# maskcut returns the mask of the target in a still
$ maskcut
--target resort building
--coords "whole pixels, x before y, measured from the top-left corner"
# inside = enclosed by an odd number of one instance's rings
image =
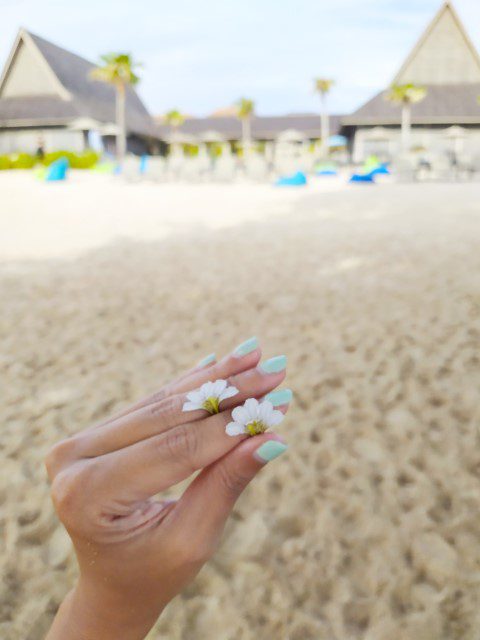
[[[91,79],[89,75],[94,64],[25,30],[20,30],[0,79],[0,154],[24,151],[34,153],[40,143],[48,151],[61,149],[79,151],[89,146],[114,151],[116,130],[115,117],[115,92],[113,87]],[[426,98],[411,107],[412,130],[410,137],[411,150],[423,153],[430,152],[437,156],[480,157],[480,106],[477,99],[480,94],[480,58],[451,2],[444,2],[390,83],[398,85],[411,83],[426,88]],[[235,143],[241,140],[242,124],[230,107],[203,118],[188,117],[180,127],[173,128],[164,124],[162,117],[152,118],[134,90],[128,87],[126,109],[128,150],[136,154],[165,152],[168,143],[200,145],[207,143]],[[358,163],[373,153],[388,161],[401,153],[401,106],[387,101],[387,87],[350,115],[330,115],[330,148],[342,148],[347,141],[349,154]],[[251,138],[272,157],[276,146],[296,146],[304,150],[320,138],[320,115],[308,113],[279,116],[251,116]]]
[[[25,152],[34,153],[40,144],[47,150],[60,150],[81,151],[89,146],[114,151],[115,121],[115,91],[113,87],[91,79],[89,75],[94,65],[88,61],[21,28],[0,78],[0,153]],[[128,88],[126,97],[127,143],[129,150],[138,153],[153,151],[158,143],[158,132],[145,106],[132,88]]]
[[[426,96],[421,102],[412,105],[411,115],[412,123],[411,142],[413,151],[427,151],[438,154],[472,155],[480,151],[480,108],[477,99],[480,94],[480,58],[451,2],[445,2],[426,29],[392,80],[392,84],[401,85],[411,83],[426,88]],[[401,143],[400,133],[401,107],[386,100],[387,89],[376,95],[352,114],[343,118],[344,132],[352,142],[353,160],[361,160],[372,153],[384,159],[391,159],[400,151]]]
[[[291,114],[280,116],[261,116],[253,115],[251,119],[251,136],[254,141],[271,143],[283,139],[298,143],[318,140],[320,136],[320,114],[307,114]],[[222,115],[225,110],[219,110],[219,115],[213,114],[208,117],[200,118],[188,117],[177,132],[173,132],[169,127],[162,123],[162,117],[157,117],[159,136],[165,140],[170,140],[175,134],[182,135],[185,140],[204,142],[214,142],[227,141],[233,143],[241,140],[242,130],[241,120],[234,115]],[[331,136],[339,135],[341,126],[341,115],[331,115],[329,119]]]

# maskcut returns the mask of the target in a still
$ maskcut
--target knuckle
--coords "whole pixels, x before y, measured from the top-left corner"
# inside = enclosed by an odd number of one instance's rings
[[[52,484],[51,491],[52,499],[59,518],[64,522],[68,522],[71,518],[72,514],[76,512],[81,488],[82,484],[78,474],[71,469],[67,469],[56,476]]]
[[[196,429],[182,425],[163,434],[159,440],[159,443],[162,453],[166,452],[167,455],[175,460],[180,461],[189,466],[196,469],[195,462],[199,446],[197,433]]]
[[[175,425],[178,420],[178,416],[183,405],[182,396],[170,396],[162,398],[162,400],[153,404],[149,409],[151,415],[154,419],[160,417],[167,427]]]
[[[96,471],[98,466],[94,460],[88,460],[68,467],[56,475],[52,483],[51,490],[52,500],[56,511],[61,521],[72,528],[81,525],[86,516],[87,507],[91,504],[90,496],[92,495],[91,486],[94,481],[98,482],[98,478],[96,478]]]
[[[251,478],[237,470],[227,469],[225,465],[221,464],[218,468],[217,471],[219,478],[219,484],[227,496],[228,497],[234,499],[238,498],[248,484]]]
[[[71,461],[74,456],[75,446],[76,446],[74,438],[69,438],[56,443],[48,452],[45,459],[45,464],[49,478],[52,479],[53,477],[67,462]]]

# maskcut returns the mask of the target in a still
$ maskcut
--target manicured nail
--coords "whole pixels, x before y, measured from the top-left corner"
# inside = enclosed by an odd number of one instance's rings
[[[199,362],[197,366],[200,367],[204,367],[216,361],[216,355],[215,353],[211,353],[204,358]]]
[[[238,356],[244,356],[250,353],[258,348],[258,339],[254,336],[245,341],[236,347],[233,353]]]
[[[275,407],[286,405],[290,403],[292,399],[293,395],[292,391],[289,389],[280,389],[272,392],[266,395],[263,399],[268,401]]]
[[[286,369],[287,359],[285,355],[279,355],[281,356],[276,356],[267,360],[259,365],[262,371],[269,374],[273,373],[277,373]]]
[[[264,443],[255,451],[253,455],[261,462],[267,462],[271,461],[280,456],[288,449],[287,445],[275,440],[269,440]]]

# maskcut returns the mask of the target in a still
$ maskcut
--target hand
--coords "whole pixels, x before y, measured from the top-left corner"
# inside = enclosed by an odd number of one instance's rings
[[[225,431],[233,408],[249,398],[262,398],[285,379],[285,370],[267,374],[259,365],[261,351],[257,348],[243,356],[231,354],[219,362],[195,368],[157,393],[100,425],[95,426],[57,444],[48,455],[47,466],[55,508],[73,541],[80,568],[80,580],[62,605],[47,638],[51,640],[143,639],[165,606],[195,575],[215,550],[228,516],[241,492],[267,461],[255,452],[267,441],[281,439],[273,433],[265,433],[252,438],[245,435],[229,436]],[[240,392],[221,403],[219,413],[212,415],[201,409],[185,413],[183,409],[187,393],[221,377]],[[153,496],[201,470],[178,501],[155,500]],[[277,408],[286,413],[288,403]]]

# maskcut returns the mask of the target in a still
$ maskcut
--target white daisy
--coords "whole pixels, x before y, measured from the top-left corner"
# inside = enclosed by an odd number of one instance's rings
[[[226,426],[226,433],[231,436],[235,436],[245,434],[252,436],[263,433],[269,428],[277,425],[284,419],[284,413],[274,409],[272,403],[268,401],[264,401],[260,403],[255,399],[251,398],[246,401],[243,406],[240,406],[233,409],[232,414],[233,421]]]
[[[228,386],[226,380],[220,379],[213,382],[209,382],[205,383],[198,389],[190,392],[186,394],[187,400],[183,406],[183,411],[185,412],[203,409],[214,415],[219,412],[219,404],[226,399],[234,396],[239,393],[238,389],[232,386]]]

